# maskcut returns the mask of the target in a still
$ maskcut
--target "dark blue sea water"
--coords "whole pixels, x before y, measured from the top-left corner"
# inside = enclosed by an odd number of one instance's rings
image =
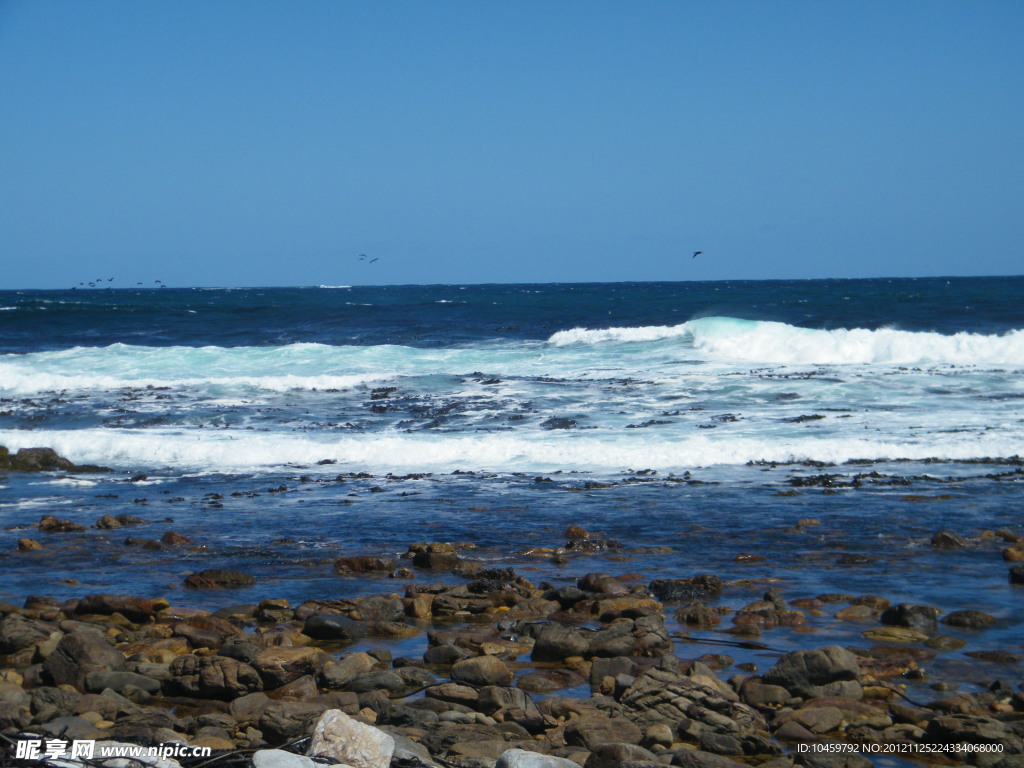
[[[718,316],[778,322],[815,329],[857,328],[992,334],[1024,328],[1024,278],[1017,277],[849,280],[471,285],[231,289],[0,291],[0,311],[12,312],[0,324],[0,352],[27,352],[119,343],[153,346],[265,346],[305,342],[338,345],[399,344],[434,347],[490,340],[545,340],[557,331],[578,327],[634,327],[672,325],[697,317]]]
[[[0,599],[19,601],[33,593],[69,598],[101,590],[165,595],[174,603],[214,606],[280,596],[295,600],[402,590],[401,581],[334,576],[330,563],[342,554],[401,554],[416,541],[466,541],[469,559],[513,565],[531,580],[558,583],[594,570],[651,578],[716,573],[732,583],[721,601],[736,608],[775,585],[789,600],[837,591],[990,611],[1000,623],[983,633],[942,629],[970,640],[968,649],[1020,649],[1021,589],[1008,584],[1003,537],[1024,533],[1020,516],[1024,435],[1024,277],[614,284],[34,291],[0,291],[0,443],[12,449],[49,445],[74,461],[113,468],[102,475],[0,475]],[[809,633],[772,629],[762,639],[777,650],[834,641],[870,647],[866,626],[839,621],[828,606],[808,619]],[[190,571],[223,566],[242,568],[260,579],[251,589],[195,593],[180,584]],[[131,514],[149,521],[134,528],[45,535],[33,527],[47,513],[90,526],[103,514]],[[621,542],[622,548],[552,561],[568,524],[578,524]],[[976,681],[1022,674],[949,651],[929,663],[937,674],[970,665]],[[928,542],[938,529],[955,529],[973,542],[962,552],[936,552]],[[158,539],[169,529],[194,539],[193,548],[143,549],[126,538]],[[45,544],[39,552],[16,552],[15,541],[27,535]]]

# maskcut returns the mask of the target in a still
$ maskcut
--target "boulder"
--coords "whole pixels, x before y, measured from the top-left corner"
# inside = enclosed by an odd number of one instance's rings
[[[638,725],[644,727],[658,723],[673,724],[681,738],[696,741],[707,732],[728,732],[741,738],[766,729],[765,719],[758,711],[738,700],[737,696],[703,665],[694,664],[694,675],[681,676],[668,670],[649,667],[644,669],[624,690],[618,700],[625,715]]]
[[[272,744],[282,744],[310,732],[317,720],[324,711],[324,705],[313,702],[287,701],[270,701],[261,713],[257,726],[267,741]]]
[[[716,626],[721,622],[721,618],[718,612],[698,601],[694,601],[682,607],[676,612],[675,617],[677,622],[691,626],[706,628]]]
[[[365,624],[350,618],[333,614],[322,613],[306,619],[303,629],[303,633],[315,639],[324,640],[355,640],[366,636],[367,628]]]
[[[535,644],[532,650],[531,659],[535,661],[560,661],[573,656],[583,656],[587,651],[590,645],[590,639],[588,633],[576,627],[560,624],[549,624],[542,627],[535,640]]]
[[[924,632],[930,632],[936,629],[936,621],[940,613],[939,609],[934,606],[919,604],[902,603],[890,607],[881,613],[880,620],[882,624],[907,628]]]
[[[961,549],[966,548],[970,545],[969,541],[960,535],[952,531],[946,530],[942,530],[935,533],[932,537],[931,542],[931,546],[936,549],[946,550]]]
[[[93,693],[100,693],[108,688],[122,695],[127,687],[131,686],[151,694],[159,693],[161,686],[161,682],[151,677],[128,671],[94,671],[86,675],[85,682],[86,690]]]
[[[125,657],[108,642],[105,636],[97,631],[87,630],[79,630],[65,635],[54,650],[43,663],[43,670],[56,685],[68,684],[79,690],[83,690],[86,677],[92,671],[125,670],[126,662]]]
[[[682,749],[672,753],[671,765],[683,768],[738,768],[744,764],[724,756],[697,749],[692,750]],[[787,761],[786,765],[791,765]]]
[[[633,768],[658,768],[664,764],[658,762],[655,754],[640,746],[630,743],[609,743],[595,746],[584,764],[584,768],[622,768],[626,766]]]
[[[513,671],[499,659],[493,656],[477,656],[458,661],[452,666],[451,675],[452,680],[478,686],[501,685],[508,685],[513,679]]]
[[[404,618],[405,606],[398,597],[384,595],[375,595],[358,600],[356,608],[362,621],[370,623],[383,622],[398,622]]]
[[[342,557],[334,562],[334,572],[339,574],[358,573],[392,573],[395,569],[395,562],[391,557],[356,556],[352,557]]]
[[[762,677],[763,684],[781,686],[795,695],[805,698],[832,696],[846,696],[858,699],[861,694],[859,665],[856,658],[852,653],[838,645],[831,645],[816,649],[791,652],[781,657],[775,666],[766,671]]]
[[[110,472],[108,468],[91,465],[76,465],[50,448],[40,447],[19,449],[13,456],[6,447],[0,445],[0,470],[8,470],[28,472],[50,471],[77,472]]]
[[[41,532],[55,533],[66,532],[81,532],[86,530],[85,526],[66,520],[61,520],[52,515],[45,515],[40,520],[38,527]]]
[[[262,690],[263,684],[261,677],[253,667],[235,659],[223,656],[206,656],[202,657],[189,654],[177,657],[170,665],[170,679],[163,684],[169,693],[185,695],[200,698],[231,700],[249,693]]]
[[[311,758],[283,750],[277,749],[257,750],[251,757],[253,768],[317,768],[319,764],[314,762]]]
[[[336,661],[327,661],[322,668],[320,674],[320,681],[325,688],[334,689],[343,689],[347,684],[360,677],[368,674],[375,666],[377,660],[363,652],[354,652],[346,655]]]
[[[297,647],[286,647],[274,646],[259,651],[251,663],[252,667],[257,671],[266,689],[272,690],[305,675],[317,676],[329,658],[323,651],[309,646]]]
[[[629,720],[620,717],[584,716],[572,720],[565,726],[565,739],[567,744],[582,747],[590,751],[601,745],[608,744],[640,744],[643,734],[639,727]]]
[[[720,577],[706,574],[682,579],[661,579],[652,581],[647,589],[660,601],[673,603],[686,602],[718,595],[724,587],[724,583]]]
[[[354,768],[389,768],[395,747],[394,739],[388,734],[374,727],[355,720],[339,710],[328,710],[322,714],[313,731],[307,754],[314,757],[325,757]]]
[[[973,629],[983,629],[991,626],[996,621],[995,617],[981,611],[968,609],[964,610],[954,611],[942,618],[942,623],[951,626]]]
[[[0,655],[11,654],[47,639],[56,627],[45,622],[27,618],[19,614],[12,613],[0,620]]]
[[[630,589],[621,581],[612,575],[604,573],[590,573],[578,580],[578,588],[586,592],[616,596],[627,595]]]

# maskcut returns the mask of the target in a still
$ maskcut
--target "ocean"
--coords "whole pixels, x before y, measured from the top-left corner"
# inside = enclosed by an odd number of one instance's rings
[[[532,580],[563,581],[591,570],[662,578],[715,572],[735,584],[724,600],[740,604],[773,584],[791,598],[839,592],[884,594],[888,599],[988,610],[1000,620],[970,647],[1005,650],[1019,634],[1024,616],[1018,587],[1009,585],[993,531],[1022,532],[1024,437],[1024,277],[845,280],[199,289],[95,289],[0,292],[0,446],[50,446],[74,462],[109,466],[111,474],[0,474],[0,599],[18,602],[33,594],[65,598],[101,591],[165,596],[173,602],[210,607],[266,597],[307,598],[402,590],[394,580],[336,576],[330,566],[339,555],[401,555],[414,541],[466,541],[468,558],[511,565]],[[780,649],[858,639],[860,630],[825,613],[809,620],[816,637],[780,629],[770,642]],[[181,586],[184,574],[207,567],[236,567],[256,575],[257,587],[197,593]],[[107,514],[132,514],[148,522],[126,529],[45,535],[32,528],[44,513],[90,526]],[[573,523],[621,546],[552,558]],[[132,547],[132,538],[155,541],[168,529],[189,537],[197,546],[184,549]],[[930,547],[931,535],[944,528],[970,538],[972,546],[950,553]],[[17,553],[16,540],[43,537],[43,550]],[[966,660],[952,651],[934,663],[954,668]]]

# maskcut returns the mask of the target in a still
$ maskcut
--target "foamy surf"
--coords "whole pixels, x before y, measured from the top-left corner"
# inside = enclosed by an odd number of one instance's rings
[[[313,437],[305,435],[150,430],[139,432],[93,429],[54,431],[47,434],[47,443],[76,463],[93,463],[124,469],[171,467],[206,472],[253,472],[297,465],[309,469],[385,472],[470,470],[505,473],[568,470],[613,473],[641,467],[666,472],[680,472],[705,467],[769,463],[814,462],[837,464],[853,460],[885,461],[934,459],[957,461],[1024,455],[1024,442],[1004,436],[953,435],[939,444],[929,440],[901,441],[846,437],[792,437],[788,439],[700,434],[668,440],[629,436],[612,438],[582,434],[519,436],[493,435],[361,435],[320,433]],[[0,442],[13,450],[34,446],[39,440],[29,432],[0,431]]]

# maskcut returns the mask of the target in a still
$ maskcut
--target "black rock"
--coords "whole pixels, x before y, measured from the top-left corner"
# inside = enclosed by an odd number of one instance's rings
[[[892,626],[899,626],[926,632],[934,631],[937,625],[937,621],[940,611],[934,606],[919,604],[900,603],[887,609],[880,616],[881,623]]]
[[[307,619],[303,628],[303,633],[315,639],[328,640],[352,640],[366,637],[367,629],[363,623],[347,617],[330,614],[318,614]]]
[[[648,589],[657,599],[663,602],[683,602],[717,595],[722,591],[724,584],[723,580],[717,576],[705,574],[681,579],[659,579],[651,582]]]

